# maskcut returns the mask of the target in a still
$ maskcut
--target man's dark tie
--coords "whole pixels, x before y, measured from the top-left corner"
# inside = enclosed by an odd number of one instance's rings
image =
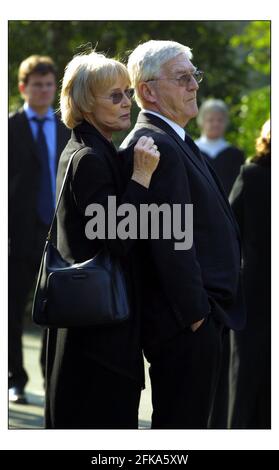
[[[185,133],[185,138],[184,140],[194,153],[196,157],[203,166],[204,171],[207,175],[208,179],[210,179],[212,183],[218,191],[219,193],[220,191],[220,190],[217,185],[217,184],[209,170],[206,164],[204,157],[201,153],[200,150],[190,136]]]
[[[188,136],[186,132],[184,140],[203,164],[204,165],[205,165],[203,157],[200,152],[199,148],[198,147],[189,135]]]
[[[53,198],[52,191],[51,178],[49,164],[49,154],[46,139],[43,130],[43,126],[47,118],[40,119],[36,117],[31,118],[37,123],[38,127],[37,141],[36,141],[38,153],[40,160],[41,168],[39,190],[37,205],[38,214],[41,221],[46,225],[50,225],[54,212]]]

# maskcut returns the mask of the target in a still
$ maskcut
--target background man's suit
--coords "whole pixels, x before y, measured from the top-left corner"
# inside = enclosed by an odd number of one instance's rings
[[[151,180],[150,191],[151,202],[159,204],[168,203],[193,204],[194,232],[192,249],[185,251],[174,251],[174,240],[141,240],[139,246],[142,251],[143,307],[143,338],[145,355],[151,364],[150,374],[151,378],[153,407],[152,428],[205,428],[208,424],[209,412],[212,405],[221,358],[222,341],[221,336],[223,326],[235,329],[242,329],[245,320],[244,316],[240,275],[240,250],[239,231],[227,199],[219,182],[213,171],[206,163],[192,140],[188,137],[186,142],[166,123],[162,119],[147,112],[141,112],[135,127],[122,144],[124,169],[128,179],[132,171],[132,148],[141,135],[152,136],[161,154],[159,165]],[[192,332],[189,325],[205,317],[205,321],[196,332]]]
[[[37,151],[36,145],[25,111],[20,110],[9,117],[9,156],[8,160],[9,172],[9,187],[8,191],[9,201],[9,344],[8,348],[9,360],[9,387],[24,387],[28,379],[26,372],[23,367],[21,342],[23,314],[28,297],[35,280],[48,227],[39,220],[37,213],[37,204],[40,176],[40,161]],[[69,138],[69,132],[56,116],[56,165],[59,157]]]

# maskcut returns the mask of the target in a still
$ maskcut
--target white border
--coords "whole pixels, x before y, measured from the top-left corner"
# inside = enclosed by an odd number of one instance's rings
[[[22,2],[9,0],[6,10],[1,12],[1,75],[2,81],[0,89],[1,117],[2,134],[4,138],[1,143],[2,154],[0,159],[1,189],[0,203],[2,228],[1,232],[1,276],[0,280],[1,292],[1,330],[0,353],[1,367],[0,388],[1,392],[0,407],[1,423],[0,448],[5,449],[171,449],[279,449],[278,426],[279,415],[278,402],[278,330],[278,311],[277,290],[275,284],[276,269],[278,260],[278,229],[276,207],[278,185],[277,181],[278,169],[277,132],[274,132],[273,149],[273,223],[273,318],[272,328],[273,334],[272,368],[273,376],[272,423],[273,429],[269,431],[220,431],[216,430],[196,431],[190,430],[178,431],[99,431],[15,430],[7,430],[7,397],[6,393],[7,381],[6,377],[7,367],[7,340],[6,336],[7,326],[6,314],[7,310],[6,234],[7,220],[7,91],[7,19],[68,20],[96,20],[100,19],[131,20],[151,20],[155,19],[176,20],[255,20],[272,19],[272,42],[275,50],[278,39],[278,22],[275,12],[274,0],[246,2],[235,0],[231,3],[215,1],[206,2],[198,1],[195,8],[191,2],[187,8],[185,1],[169,2],[142,0],[137,2],[125,1],[112,2],[108,1],[97,7],[93,0],[84,0],[79,6],[69,1],[49,1],[44,3],[44,14],[42,14],[42,8],[36,0]],[[273,103],[279,103],[277,88],[277,70],[276,55],[273,53]],[[277,111],[273,108],[272,121],[272,130],[277,128]]]

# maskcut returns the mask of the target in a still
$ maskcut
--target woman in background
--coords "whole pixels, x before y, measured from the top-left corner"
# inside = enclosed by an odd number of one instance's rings
[[[247,321],[246,328],[240,332],[231,332],[231,337],[236,358],[239,362],[239,367],[232,371],[232,382],[237,379],[232,388],[236,390],[230,422],[230,427],[240,429],[269,429],[271,425],[271,313],[271,142],[270,121],[268,120],[263,126],[259,137],[256,142],[256,154],[247,165],[242,166],[240,174],[235,183],[230,196],[230,201],[241,231],[243,250],[243,277],[247,314]]]
[[[208,99],[201,105],[197,120],[198,124],[201,129],[201,137],[194,141],[217,174],[223,185],[226,194],[228,197],[235,180],[239,173],[240,167],[244,162],[244,156],[243,152],[225,140],[224,136],[229,120],[229,116],[227,106],[222,100],[216,99]]]

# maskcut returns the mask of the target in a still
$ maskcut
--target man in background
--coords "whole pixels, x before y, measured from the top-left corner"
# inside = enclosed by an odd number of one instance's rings
[[[55,203],[56,172],[59,157],[69,138],[69,132],[55,114],[52,105],[54,101],[56,90],[56,72],[54,63],[50,57],[33,55],[24,60],[20,65],[18,76],[18,89],[24,101],[23,108],[9,116],[9,155],[8,159],[9,171],[9,281],[8,293],[9,309],[8,316],[9,337],[8,348],[9,386],[9,400],[16,403],[27,403],[26,395],[24,390],[28,377],[23,365],[22,344],[23,318],[26,305],[31,290],[34,285],[39,266],[45,240],[54,211]],[[41,361],[44,373],[44,348],[43,346]]]

